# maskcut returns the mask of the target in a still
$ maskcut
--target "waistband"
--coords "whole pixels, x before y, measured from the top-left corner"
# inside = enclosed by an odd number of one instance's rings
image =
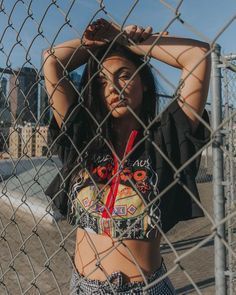
[[[74,278],[78,283],[79,287],[86,290],[87,289],[96,288],[106,290],[111,289],[111,288],[116,291],[125,290],[129,290],[135,287],[139,287],[141,288],[146,286],[145,282],[143,281],[137,281],[127,282],[125,281],[125,277],[123,273],[119,271],[114,272],[107,276],[107,277],[106,281],[103,281],[91,279],[85,277],[78,272],[75,271],[73,274]],[[164,275],[166,272],[166,267],[163,258],[162,259],[160,267],[147,277],[146,276],[147,283],[150,283]]]

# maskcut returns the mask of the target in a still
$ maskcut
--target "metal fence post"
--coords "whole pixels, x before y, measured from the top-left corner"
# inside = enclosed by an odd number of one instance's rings
[[[223,155],[220,147],[222,144],[222,134],[220,129],[215,134],[213,143],[212,147],[213,159],[213,197],[214,215],[216,224],[224,218],[225,212],[223,180]],[[220,55],[221,47],[217,44],[215,44],[214,50],[212,53],[212,124],[213,130],[216,130],[222,121],[222,106],[221,83],[221,70],[219,66],[220,64]],[[226,262],[225,248],[221,241],[221,237],[224,238],[225,236],[225,228],[224,224],[217,227],[217,234],[214,241],[215,249],[215,285],[216,295],[225,295],[226,293],[225,264],[226,266],[225,260]]]

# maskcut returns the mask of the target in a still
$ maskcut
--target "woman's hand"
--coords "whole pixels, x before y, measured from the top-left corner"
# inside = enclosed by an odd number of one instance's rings
[[[98,19],[89,25],[86,29],[83,35],[82,40],[82,44],[88,47],[97,47],[102,46],[112,41],[119,35],[120,35],[117,39],[117,42],[122,43],[120,44],[126,45],[129,38],[136,43],[140,43],[144,41],[150,37],[152,33],[152,27],[149,26],[145,29],[140,26],[134,25],[130,25],[125,27],[122,34],[121,33],[121,28],[117,25],[104,19]]]
[[[150,37],[152,33],[153,28],[149,26],[146,28],[144,28],[140,26],[134,25],[129,25],[124,28],[124,30],[126,37],[130,39],[136,43],[140,43],[144,41]]]
[[[86,29],[83,35],[82,40],[82,44],[86,46],[87,47],[97,47],[102,46],[110,42],[121,32],[120,28],[116,25],[107,21],[107,20],[101,18],[91,23]]]

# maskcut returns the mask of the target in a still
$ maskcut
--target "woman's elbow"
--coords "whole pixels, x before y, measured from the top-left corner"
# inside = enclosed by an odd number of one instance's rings
[[[48,65],[54,64],[57,63],[57,59],[52,48],[50,48],[45,50],[44,50],[42,54],[43,62],[44,60],[44,67]]]
[[[210,44],[205,42],[201,42],[199,47],[196,48],[196,55],[198,55],[198,59],[200,59],[204,61],[205,61],[205,62],[208,67],[211,63],[211,57],[210,52],[211,54],[211,49]]]
[[[195,48],[192,52],[191,56],[189,60],[188,68],[191,68],[194,73],[200,80],[204,80],[209,78],[210,73],[211,69],[211,49],[209,44],[207,43],[201,42],[199,46],[195,47]],[[199,75],[203,77],[198,77]]]

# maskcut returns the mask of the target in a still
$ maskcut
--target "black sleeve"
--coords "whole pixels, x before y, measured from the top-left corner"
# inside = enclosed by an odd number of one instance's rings
[[[198,127],[193,135],[189,119],[176,100],[171,103],[163,113],[161,117],[161,126],[167,155],[170,161],[174,164],[176,168],[180,168],[187,161],[192,158],[192,161],[186,166],[185,170],[192,175],[196,175],[199,167],[200,161],[201,156],[193,156],[210,140],[210,128],[205,127],[209,125],[209,118],[205,109],[202,118],[206,125],[206,126],[201,122],[200,121]]]
[[[209,122],[208,112],[204,111],[202,118],[206,124],[200,123],[193,135],[188,117],[175,99],[162,114],[160,122],[162,149],[168,160],[161,158],[162,166],[161,179],[161,190],[165,189],[172,183],[177,180],[177,183],[168,190],[167,193],[162,196],[160,204],[162,228],[163,232],[166,232],[174,226],[178,221],[191,219],[204,216],[202,209],[192,197],[192,195],[200,202],[198,191],[195,179],[199,167],[201,156],[198,152],[210,140],[210,127],[208,130]],[[169,161],[174,165],[175,169],[167,162]],[[176,169],[179,169],[179,173],[176,173]]]
[[[78,104],[72,104],[68,110],[63,121],[61,128],[59,128],[54,115],[50,123],[49,128],[51,142],[51,146],[55,148],[59,157],[64,165],[69,159],[73,150],[74,154],[79,148],[81,146],[84,139],[84,128],[85,122],[84,109]]]

